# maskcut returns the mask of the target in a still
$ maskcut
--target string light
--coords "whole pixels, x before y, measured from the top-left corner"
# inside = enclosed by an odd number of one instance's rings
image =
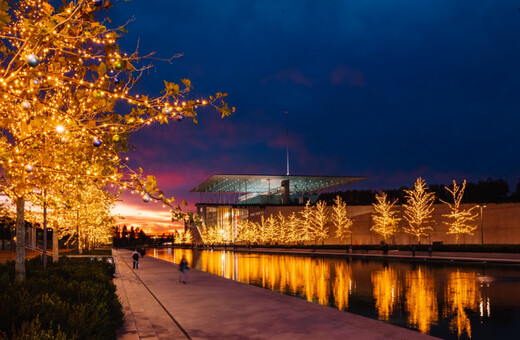
[[[92,12],[103,4],[101,0],[69,2],[58,12],[52,2],[44,0],[23,0],[11,3],[4,9],[10,20],[1,22],[2,36],[0,41],[4,61],[0,67],[0,139],[1,163],[7,182],[1,189],[5,194],[14,199],[21,197],[34,204],[43,204],[34,191],[46,192],[46,201],[55,203],[54,212],[58,213],[65,203],[74,204],[74,195],[83,196],[86,192],[101,201],[113,199],[100,193],[106,191],[103,185],[114,184],[118,189],[134,188],[145,197],[160,201],[169,206],[173,199],[165,198],[157,187],[154,177],[146,177],[128,166],[129,158],[121,155],[125,148],[124,142],[131,133],[156,122],[165,122],[174,118],[173,111],[187,118],[196,118],[196,102],[184,99],[191,87],[189,81],[183,80],[184,87],[166,81],[164,94],[156,98],[133,92],[134,83],[152,66],[139,67],[140,61],[148,57],[119,52],[118,40],[120,36],[115,29],[108,28],[95,19]],[[221,100],[226,94],[219,94],[201,102],[211,105],[226,116],[232,112]],[[114,112],[118,101],[131,104],[130,110]]]

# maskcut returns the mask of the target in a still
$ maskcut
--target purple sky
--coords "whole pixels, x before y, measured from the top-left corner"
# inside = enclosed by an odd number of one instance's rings
[[[159,58],[168,58],[177,53],[184,55],[170,64],[156,60],[153,70],[139,86],[139,92],[153,94],[162,91],[163,82],[189,78],[195,87],[194,96],[208,95],[220,91],[229,93],[228,102],[238,110],[233,116],[222,120],[217,113],[208,110],[200,113],[198,125],[185,121],[142,130],[130,140],[136,150],[130,156],[136,165],[157,176],[158,184],[166,194],[193,203],[199,196],[188,191],[213,174],[285,174],[285,111],[288,111],[291,174],[314,175],[364,176],[369,178],[351,188],[385,189],[411,185],[419,175],[430,184],[449,184],[452,179],[476,181],[490,177],[506,179],[513,190],[520,178],[519,135],[520,83],[520,6],[511,1],[424,0],[420,1],[386,0],[347,1],[343,0],[304,1],[194,0],[133,0],[129,2],[118,1],[108,14],[116,26],[134,18],[122,43],[124,50],[133,51],[138,42],[142,54],[156,51]],[[150,226],[160,223],[151,219],[151,215],[159,216],[165,228],[169,229],[168,212],[156,203],[145,204],[125,194],[123,204],[130,225],[137,211]]]

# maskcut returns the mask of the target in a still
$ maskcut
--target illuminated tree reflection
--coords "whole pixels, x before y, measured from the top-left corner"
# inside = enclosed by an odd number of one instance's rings
[[[432,274],[419,267],[419,269],[412,271],[408,271],[406,274],[406,300],[405,305],[409,315],[408,323],[411,327],[415,327],[422,333],[428,333],[432,324],[436,323],[438,319],[438,311],[437,300],[435,292],[434,278]]]
[[[309,301],[325,305],[332,304],[329,300],[333,297],[338,310],[348,307],[348,298],[352,285],[352,272],[350,264],[340,261],[329,262],[322,259],[314,259],[306,257],[292,256],[284,256],[235,254],[231,252],[201,252],[201,270],[219,275],[245,283],[258,285],[269,289],[282,292],[301,297]],[[332,290],[331,286],[332,280],[334,283]]]
[[[470,321],[466,313],[467,309],[476,311],[481,297],[475,272],[460,272],[458,269],[457,272],[450,273],[445,293],[445,297],[446,305],[444,311],[444,317],[448,318],[453,317],[450,323],[450,330],[455,331],[456,329],[459,338],[464,331],[466,332],[469,338],[471,338],[471,326]]]
[[[400,298],[402,290],[401,284],[398,280],[398,275],[396,270],[387,267],[387,268],[372,273],[373,295],[376,302],[376,307],[380,320],[388,320]]]
[[[349,299],[349,295],[352,289],[353,282],[352,279],[352,273],[351,264],[344,262],[338,262],[335,266],[335,281],[333,290],[334,298],[336,306],[340,311],[348,307]]]

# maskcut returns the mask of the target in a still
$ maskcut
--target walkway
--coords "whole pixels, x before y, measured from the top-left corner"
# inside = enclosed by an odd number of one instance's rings
[[[117,290],[125,310],[126,322],[119,339],[127,340],[140,339],[224,339],[229,340],[248,339],[252,340],[269,339],[401,339],[434,339],[410,330],[328,307],[241,283],[193,269],[189,271],[188,284],[178,283],[179,270],[176,264],[146,256],[140,259],[140,268],[134,272],[131,268],[131,251],[118,249],[113,251],[116,264],[116,280]]]

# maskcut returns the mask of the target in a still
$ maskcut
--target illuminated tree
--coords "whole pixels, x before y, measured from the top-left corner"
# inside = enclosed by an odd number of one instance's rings
[[[178,232],[177,232],[174,238],[174,244],[182,244],[183,242],[183,235],[182,235]]]
[[[453,196],[454,204],[443,201],[442,202],[448,205],[451,210],[449,214],[444,214],[443,217],[447,217],[450,221],[444,222],[449,228],[447,234],[455,234],[456,238],[457,245],[461,234],[473,235],[473,231],[477,228],[477,224],[473,225],[469,222],[475,221],[479,214],[472,214],[472,211],[477,207],[473,207],[469,209],[462,209],[460,206],[466,185],[466,180],[463,181],[462,186],[458,186],[455,180],[453,180],[453,189],[445,187],[448,192]]]
[[[299,234],[299,230],[302,225],[301,221],[297,216],[295,212],[293,212],[287,219],[287,223],[286,225],[288,229],[287,238],[287,242],[289,243],[293,243],[291,242],[297,243],[300,239]]]
[[[300,213],[301,218],[300,219],[300,225],[298,229],[297,236],[297,241],[308,241],[312,239],[312,224],[314,212],[313,208],[310,204],[310,200],[308,200],[304,208]]]
[[[406,204],[403,205],[405,209],[405,218],[409,224],[402,229],[407,233],[417,237],[419,244],[421,236],[427,236],[427,231],[434,230],[431,226],[434,222],[432,218],[433,208],[435,197],[434,193],[427,192],[425,189],[425,181],[419,177],[416,181],[412,190],[405,190],[407,200]]]
[[[192,244],[193,242],[193,237],[192,233],[190,229],[187,229],[184,234],[182,239],[182,243],[187,244]]]
[[[258,227],[259,242],[265,244],[271,241],[273,237],[274,225],[275,221],[271,214],[271,216],[267,218],[263,216],[261,216],[260,224],[259,222]]]
[[[328,233],[329,229],[327,225],[329,217],[326,201],[319,201],[314,208],[314,211],[312,215],[311,226],[311,233],[313,238],[315,242],[321,240],[324,244],[324,240],[328,237]]]
[[[190,116],[196,123],[195,110],[200,105],[212,105],[226,95],[219,93],[207,100],[186,100],[185,96],[191,89],[191,82],[184,78],[182,88],[177,84],[166,82],[164,94],[158,97],[149,97],[132,92],[132,87],[151,66],[140,66],[141,58],[137,51],[129,55],[120,51],[117,41],[125,29],[109,29],[95,19],[111,22],[104,18],[97,1],[78,0],[65,5],[58,11],[46,0],[24,0],[8,3],[0,0],[0,145],[0,163],[4,172],[3,191],[16,203],[17,217],[17,238],[16,279],[25,279],[24,220],[25,203],[35,188],[47,190],[54,177],[78,178],[85,177],[96,178],[103,184],[110,182],[117,183],[121,188],[132,187],[143,195],[145,202],[155,197],[168,204],[172,200],[163,196],[152,177],[143,178],[142,172],[131,171],[120,156],[129,133],[155,122],[164,123]],[[232,110],[223,102],[217,109],[226,117]],[[119,101],[121,109],[130,112],[113,114]],[[69,158],[50,157],[55,153],[68,154]]]
[[[218,226],[211,226],[211,225],[203,228],[201,235],[204,244],[216,244],[223,243],[222,230],[223,229],[216,227]]]
[[[237,226],[238,234],[236,240],[237,241],[241,242],[245,242],[249,244],[253,242],[255,238],[254,223],[250,221],[247,219],[242,219],[238,221]]]
[[[385,194],[383,191],[380,197],[377,193],[376,198],[377,203],[373,203],[374,210],[375,212],[372,216],[373,223],[370,230],[375,232],[382,236],[384,240],[386,240],[397,232],[398,224],[400,218],[395,217],[397,211],[393,211],[392,209],[397,201],[392,202],[388,201],[386,192]]]
[[[332,207],[332,214],[331,218],[333,223],[336,228],[335,237],[341,240],[345,240],[352,233],[351,228],[353,224],[352,219],[348,218],[347,212],[347,208],[346,204],[338,194],[333,202],[335,203]]]
[[[275,232],[276,237],[274,241],[276,242],[287,243],[289,242],[290,234],[290,230],[288,224],[288,219],[279,211],[276,217],[276,234]]]

